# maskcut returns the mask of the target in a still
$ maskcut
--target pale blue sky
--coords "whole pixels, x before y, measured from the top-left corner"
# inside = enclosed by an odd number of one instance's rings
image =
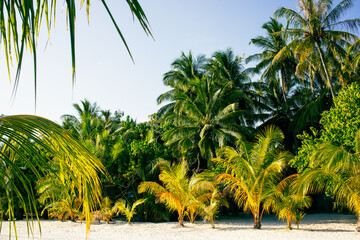
[[[282,6],[296,10],[296,0],[139,0],[149,19],[155,41],[145,35],[138,23],[133,21],[130,13],[124,1],[107,1],[125,36],[135,60],[133,64],[103,7],[99,1],[92,1],[89,25],[83,8],[77,12],[76,33],[76,44],[77,72],[75,85],[72,89],[71,72],[71,60],[69,40],[65,19],[66,14],[64,1],[58,1],[58,12],[55,26],[52,31],[50,41],[46,46],[47,34],[44,28],[38,43],[38,101],[36,114],[58,122],[62,114],[75,114],[72,104],[77,103],[86,98],[106,109],[114,111],[120,109],[138,121],[146,121],[149,115],[157,111],[159,107],[156,102],[156,98],[167,89],[162,84],[162,75],[170,69],[170,65],[182,52],[192,50],[194,55],[203,54],[210,56],[213,52],[231,47],[237,55],[248,56],[260,50],[249,44],[250,39],[264,33],[261,28],[262,24],[269,20],[275,10]],[[0,114],[34,114],[34,94],[32,64],[32,57],[28,54],[23,65],[20,84],[15,102],[9,105],[12,87],[9,83],[2,48],[0,59],[2,86],[0,90]],[[347,18],[359,17],[360,7],[358,2]]]

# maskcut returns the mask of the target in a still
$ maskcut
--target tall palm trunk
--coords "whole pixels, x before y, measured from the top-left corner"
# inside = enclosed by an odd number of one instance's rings
[[[285,96],[286,87],[285,83],[286,79],[286,75],[284,67],[281,67],[280,74],[281,72],[281,85],[283,97],[285,102],[286,102],[286,94]]]
[[[318,49],[318,50],[320,57],[322,65],[322,66],[324,70],[328,85],[329,85],[329,88],[333,99],[335,97],[332,86],[328,72],[325,64],[322,51],[320,47],[320,44],[316,41],[315,43]]]

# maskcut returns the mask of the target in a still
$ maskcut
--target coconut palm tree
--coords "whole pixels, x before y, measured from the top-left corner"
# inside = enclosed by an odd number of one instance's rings
[[[164,85],[171,87],[172,89],[160,95],[157,99],[158,104],[160,104],[169,101],[171,102],[164,106],[157,112],[160,117],[166,113],[172,111],[174,107],[174,102],[173,104],[174,96],[178,93],[184,93],[192,99],[194,96],[190,83],[195,79],[199,79],[203,77],[205,73],[205,68],[207,60],[204,55],[200,55],[196,57],[194,57],[191,50],[187,56],[183,51],[181,57],[175,60],[171,65],[172,69],[168,72],[164,74],[163,81]]]
[[[340,30],[341,26],[354,32],[360,24],[360,19],[340,20],[344,13],[354,5],[355,0],[343,0],[333,8],[333,0],[298,0],[298,4],[299,12],[285,8],[278,9],[275,13],[275,17],[285,17],[291,26],[286,32],[293,41],[283,48],[274,58],[274,63],[286,58],[290,49],[293,49],[294,53],[298,60],[297,73],[301,75],[305,75],[305,69],[314,68],[322,75],[333,98],[335,95],[332,85],[332,70],[330,69],[328,56],[324,52],[331,52],[331,56],[342,58],[345,54],[344,46],[359,38],[352,33]]]
[[[308,193],[313,193],[325,190],[332,193],[337,201],[345,206],[357,215],[358,219],[356,231],[360,232],[360,181],[359,172],[360,166],[359,161],[360,147],[360,134],[358,131],[356,138],[356,148],[355,152],[351,152],[341,146],[337,146],[333,145],[329,142],[324,142],[313,154],[310,158],[311,169],[302,174],[294,187],[299,195],[305,195]]]
[[[288,85],[295,72],[296,63],[294,58],[291,52],[288,53],[288,57],[285,58],[280,61],[274,61],[275,56],[286,46],[288,41],[286,31],[282,24],[275,19],[271,18],[272,19],[261,27],[267,31],[267,36],[261,36],[251,39],[250,43],[264,50],[263,52],[249,56],[246,60],[246,63],[256,61],[258,61],[257,65],[253,68],[248,69],[254,74],[261,74],[260,81],[264,81],[269,83],[276,79],[280,78],[283,99],[286,103],[286,94],[288,90]]]
[[[216,157],[216,149],[223,146],[229,141],[238,138],[242,134],[249,134],[250,130],[245,125],[247,119],[251,117],[251,111],[247,110],[239,109],[237,101],[242,98],[247,99],[247,97],[243,92],[236,90],[231,90],[231,81],[220,87],[210,77],[206,76],[201,79],[197,79],[191,82],[191,86],[196,97],[192,98],[179,91],[174,97],[174,107],[172,112],[168,112],[164,117],[165,121],[174,123],[174,127],[165,132],[163,135],[167,145],[176,146],[182,152],[189,152],[196,151],[201,155],[197,157],[198,161],[198,170],[208,168],[211,158]]]
[[[21,116],[6,116],[0,118],[0,136],[1,142],[0,163],[0,186],[1,192],[6,192],[7,204],[7,210],[10,221],[14,221],[14,208],[21,206],[25,212],[37,215],[35,192],[29,179],[29,172],[37,179],[47,176],[49,173],[58,174],[53,168],[52,159],[56,159],[62,167],[62,173],[78,191],[78,196],[82,199],[83,207],[86,216],[87,232],[89,231],[90,223],[90,212],[95,209],[100,200],[100,184],[98,173],[104,173],[104,168],[99,160],[67,134],[67,132],[58,125],[46,119],[40,117],[23,115]],[[14,198],[18,198],[19,204],[14,207]],[[26,169],[20,166],[25,165]],[[23,188],[23,192],[18,190]],[[11,151],[11,155],[7,154]]]
[[[255,136],[256,141],[252,144],[239,140],[237,149],[226,147],[219,151],[220,158],[213,159],[218,166],[226,171],[217,176],[218,181],[225,184],[232,194],[239,207],[243,207],[245,211],[249,211],[253,214],[254,220],[254,229],[261,229],[261,220],[264,212],[269,210],[266,203],[273,194],[276,187],[280,180],[287,161],[292,157],[289,153],[281,151],[281,142],[284,137],[282,133],[277,127],[271,125],[266,127]]]
[[[37,46],[36,42],[41,31],[41,23],[46,21],[46,29],[50,35],[52,25],[55,24],[55,16],[58,11],[58,7],[55,0],[42,0],[35,3],[28,1],[13,1],[9,2],[1,0],[0,4],[2,11],[0,17],[0,21],[4,24],[0,31],[4,44],[5,57],[7,64],[9,76],[10,76],[10,66],[14,53],[17,64],[17,68],[14,86],[14,92],[15,94],[19,81],[20,73],[23,57],[25,50],[30,50],[33,56],[34,66],[34,70],[35,100],[37,85],[36,77],[37,63],[37,56],[36,52]],[[77,7],[74,0],[66,0],[65,3],[67,21],[68,25],[71,49],[72,62],[73,84],[75,79],[75,20]],[[148,20],[138,0],[127,0],[126,2],[132,14],[139,22],[146,34],[151,35]],[[102,0],[101,2],[117,31],[131,58],[132,56],[122,33],[105,0]],[[86,5],[86,12],[89,22],[90,8],[90,0],[80,0],[80,7]]]
[[[217,51],[213,54],[211,58],[209,58],[206,67],[207,74],[210,75],[219,86],[226,84],[231,81],[232,85],[232,89],[233,88],[244,91],[249,90],[250,83],[250,79],[248,75],[247,71],[244,67],[243,62],[243,58],[234,54],[234,51],[230,48],[223,51]]]
[[[157,196],[160,202],[165,203],[166,207],[171,211],[177,211],[179,223],[182,227],[184,223],[185,212],[190,204],[194,197],[200,193],[207,194],[213,190],[215,183],[211,172],[205,171],[199,174],[193,174],[189,179],[188,175],[189,169],[188,163],[184,160],[178,164],[171,164],[170,162],[163,160],[159,160],[155,167],[160,167],[160,172],[159,179],[163,184],[164,186],[154,182],[148,182],[146,181],[141,183],[138,188],[140,193],[148,192]]]

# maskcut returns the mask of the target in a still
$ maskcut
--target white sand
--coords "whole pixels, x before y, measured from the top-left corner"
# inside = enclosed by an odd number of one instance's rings
[[[130,227],[126,222],[120,221],[116,221],[112,224],[100,223],[92,225],[88,238],[89,240],[98,239],[102,240],[113,239],[132,239],[167,240],[178,239],[201,240],[210,239],[223,240],[242,239],[240,240],[255,239],[263,240],[266,239],[287,240],[294,239],[307,239],[318,240],[323,239],[330,240],[334,239],[345,240],[356,239],[360,240],[360,233],[355,233],[355,229],[357,218],[353,215],[331,214],[309,214],[304,217],[300,226],[300,230],[286,230],[284,222],[278,220],[273,216],[264,216],[261,230],[252,229],[252,220],[251,216],[244,216],[235,219],[217,220],[215,223],[216,229],[212,229],[209,223],[204,223],[201,221],[191,224],[185,221],[185,227],[179,227],[176,222],[162,223],[133,223]],[[40,237],[39,231],[37,225],[33,236],[28,237],[26,225],[26,221],[17,221],[16,225],[18,230],[18,239],[41,239],[45,240],[66,239],[85,239],[85,224],[69,222],[61,222],[54,220],[41,220],[42,237]],[[3,223],[2,230],[0,236],[0,240],[9,239],[8,230],[8,223]]]

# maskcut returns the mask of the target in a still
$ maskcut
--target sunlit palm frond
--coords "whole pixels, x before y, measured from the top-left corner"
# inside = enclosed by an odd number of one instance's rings
[[[54,157],[63,167],[63,175],[68,177],[78,190],[83,203],[83,208],[86,215],[87,227],[87,232],[89,231],[90,223],[90,212],[95,209],[100,202],[100,183],[98,173],[102,174],[105,170],[100,161],[91,154],[81,145],[68,135],[68,133],[58,125],[44,118],[27,115],[21,115],[19,116],[9,116],[0,118],[0,125],[1,145],[11,149],[17,157],[17,161],[21,162],[27,165],[28,169],[39,178],[44,177],[46,173],[57,174],[52,165],[52,161],[48,156]],[[20,200],[20,204],[29,212],[36,213],[36,209],[34,193],[22,169],[16,166],[16,163],[11,161],[5,154],[0,154],[0,161],[11,167],[13,178],[21,182],[22,187],[27,191],[25,196],[16,190],[16,186],[13,185],[15,193]],[[0,178],[7,178],[4,171],[0,171]],[[9,208],[12,213],[15,206],[10,204]],[[47,152],[47,156],[38,152],[43,151]],[[10,214],[10,219],[13,220],[14,216]],[[21,145],[21,149],[16,147]]]
[[[31,1],[12,1],[8,2],[3,0],[0,3],[0,21],[3,23],[0,32],[4,48],[6,62],[10,80],[10,66],[13,62],[13,57],[15,57],[17,68],[14,84],[13,96],[14,98],[18,87],[23,60],[25,50],[29,50],[32,54],[33,58],[34,72],[35,100],[36,99],[37,83],[37,40],[41,31],[41,23],[46,22],[46,27],[49,37],[53,23],[55,26],[55,18],[58,8],[55,0],[39,0],[34,3]],[[77,7],[74,0],[65,0],[67,26],[69,30],[70,44],[71,48],[72,70],[72,79],[74,85],[75,77],[75,22]],[[132,14],[139,22],[146,34],[151,35],[149,23],[144,11],[137,0],[127,0],[126,2]],[[100,0],[109,16],[129,54],[132,60],[132,55],[118,24],[108,6],[106,0]],[[86,13],[89,21],[89,16],[90,0],[80,0],[80,7],[86,3]]]

